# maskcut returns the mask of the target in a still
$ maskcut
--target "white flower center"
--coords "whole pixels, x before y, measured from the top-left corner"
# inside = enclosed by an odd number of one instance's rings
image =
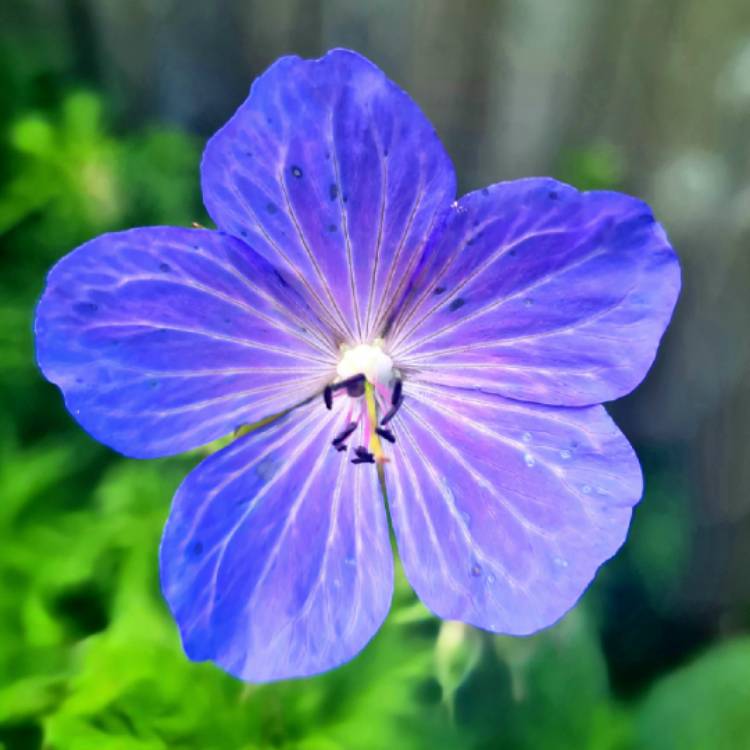
[[[377,342],[371,345],[360,344],[352,348],[345,350],[337,368],[337,373],[342,381],[360,374],[364,374],[367,380],[374,385],[389,387],[394,378],[393,363],[391,359],[383,350]]]

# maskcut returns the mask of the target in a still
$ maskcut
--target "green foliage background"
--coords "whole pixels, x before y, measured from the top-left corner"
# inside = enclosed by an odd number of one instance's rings
[[[8,45],[0,58],[0,243],[0,399],[0,749],[95,750],[229,749],[364,750],[440,748],[586,750],[742,750],[750,747],[750,640],[742,630],[694,629],[670,616],[670,603],[688,559],[689,489],[667,450],[640,444],[649,489],[624,553],[608,566],[576,610],[551,630],[526,640],[496,637],[436,621],[418,603],[399,573],[394,608],[384,628],[360,657],[337,671],[312,679],[264,686],[243,685],[207,664],[191,664],[183,655],[176,630],[157,589],[157,547],[173,491],[199,455],[141,463],[118,457],[90,440],[67,416],[58,393],[42,380],[34,366],[31,330],[34,306],[49,266],[72,247],[103,231],[134,225],[204,221],[196,177],[202,141],[170,125],[119,127],[114,103],[63,80],[51,79],[32,52]],[[557,174],[583,187],[618,187],[625,171],[622,153],[610,144],[595,143],[564,151]]]

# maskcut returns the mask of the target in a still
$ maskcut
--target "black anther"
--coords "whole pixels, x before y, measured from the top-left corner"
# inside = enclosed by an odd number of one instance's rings
[[[332,410],[333,400],[333,394],[331,386],[326,386],[323,392],[323,396],[325,404],[328,410]]]
[[[342,443],[343,444],[337,444],[334,446],[335,448],[338,452],[342,452],[346,450],[347,446],[346,445]]]
[[[367,463],[374,464],[375,462],[374,456],[371,454],[369,454],[365,457],[360,457],[352,459],[351,462],[353,464],[358,464]]]
[[[391,443],[396,443],[396,438],[392,431],[386,428],[379,427],[374,431],[380,436],[386,440]]]
[[[335,447],[337,447],[345,441],[352,433],[356,428],[357,424],[354,422],[350,422],[347,426],[337,437],[333,439],[332,444]]]
[[[403,402],[403,398],[401,398],[398,403],[394,404],[391,408],[386,414],[380,421],[380,425],[384,426],[391,421],[398,411],[400,407]]]
[[[335,383],[331,386],[332,390],[339,390],[343,388],[349,388],[350,386],[357,385],[365,382],[365,374],[360,373],[345,380]]]
[[[398,378],[394,383],[393,390],[391,396],[391,405],[395,406],[400,403],[402,395],[402,381]]]

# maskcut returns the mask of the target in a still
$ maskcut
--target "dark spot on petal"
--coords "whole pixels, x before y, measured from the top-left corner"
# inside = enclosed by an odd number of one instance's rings
[[[446,288],[443,286],[436,286],[434,290],[433,289],[433,294],[438,295],[439,295],[445,292]]]
[[[248,234],[246,230],[240,230],[240,235],[244,238],[248,236]]]
[[[277,213],[278,209],[275,203],[271,202],[267,202],[266,209],[269,214],[273,214]]]
[[[281,284],[282,286],[287,287],[289,286],[288,282],[285,279],[281,273],[276,269],[274,269],[274,272],[278,280]]]
[[[483,190],[482,188],[481,194],[484,196],[488,196],[489,194],[489,190],[488,188],[484,188]]]
[[[190,549],[190,553],[195,556],[201,555],[203,551],[203,545],[200,541],[196,541],[191,545]]]
[[[482,569],[480,565],[479,564],[475,564],[471,567],[470,572],[473,577],[478,577],[482,574]]]
[[[79,302],[74,305],[73,309],[75,313],[90,315],[95,313],[98,309],[98,305],[94,303],[90,302]]]
[[[514,249],[511,249],[508,254],[512,257],[516,257],[517,253],[518,252]]]
[[[331,155],[329,151],[327,151],[325,152],[325,158],[329,160]]]
[[[252,158],[252,156],[253,156],[251,151],[246,151],[245,154],[247,157]]]
[[[75,380],[75,381],[77,384],[81,384],[84,382],[83,378],[77,377]]]
[[[548,195],[551,200],[556,200],[560,197],[557,191],[550,191]]]
[[[330,199],[335,201],[338,196],[338,186],[334,183],[332,183],[329,188],[329,191]]]
[[[152,380],[150,381],[149,382],[149,387],[153,389],[159,386],[159,381],[157,380]]]
[[[160,263],[159,268],[162,272],[169,272],[172,270],[171,266],[167,263]]]
[[[386,159],[389,155],[389,150],[385,148],[383,154]]]
[[[464,306],[465,302],[464,298],[458,297],[451,302],[449,306],[449,311],[451,312],[455,311]]]
[[[348,198],[347,194],[343,194],[342,199],[344,203],[346,203],[348,202]]]
[[[293,165],[291,168],[291,172],[294,177],[299,179],[303,177],[303,172],[299,166]]]
[[[327,228],[328,232],[329,232],[333,233],[337,231],[337,226],[334,224],[329,224]]]

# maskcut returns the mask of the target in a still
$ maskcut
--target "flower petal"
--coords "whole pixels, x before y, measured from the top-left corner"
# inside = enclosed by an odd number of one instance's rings
[[[519,399],[557,405],[580,406],[612,400],[632,390],[646,374],[675,305],[681,283],[677,258],[647,205],[626,195],[609,192],[581,192],[554,180],[541,178],[502,183],[464,197],[452,211],[422,270],[434,282],[391,335],[391,350],[400,363],[428,381],[479,389]]]
[[[335,351],[318,330],[319,324],[286,279],[242,242],[216,232],[165,227],[152,227],[105,235],[86,243],[62,259],[51,271],[37,313],[35,326],[38,363],[47,378],[61,388],[71,413],[92,436],[121,452],[137,458],[179,453],[225,435],[240,424],[253,422],[290,407],[317,392],[335,371]]]
[[[335,451],[329,443],[341,428],[348,405],[337,400],[332,420],[319,403],[310,404],[241,439],[205,460],[187,477],[176,494],[161,546],[161,576],[163,592],[179,625],[186,653],[194,660],[212,660],[236,677],[255,682],[311,675],[339,665],[357,655],[379,627],[389,610],[393,581],[392,557],[385,511],[374,466],[351,464],[346,454]]]
[[[601,564],[615,553],[625,539],[633,506],[642,494],[641,470],[632,449],[602,407],[559,408],[508,400],[501,397],[409,383],[407,395],[392,428],[397,437],[393,458],[386,471],[391,514],[406,575],[422,601],[440,617],[459,620],[496,632],[519,635],[531,633],[555,622],[575,604]]]
[[[248,99],[207,144],[201,168],[205,206],[219,227],[243,239],[275,263],[296,273],[321,313],[339,333],[340,340],[370,342],[388,314],[387,304],[408,280],[437,214],[450,204],[456,189],[452,165],[431,125],[408,95],[386,78],[377,67],[354,52],[336,49],[317,61],[283,57],[254,82]]]

